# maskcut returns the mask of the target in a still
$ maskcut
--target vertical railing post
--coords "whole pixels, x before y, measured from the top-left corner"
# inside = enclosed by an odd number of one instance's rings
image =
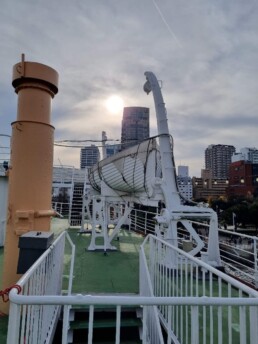
[[[68,339],[69,321],[69,315],[71,306],[69,305],[64,305],[63,314],[63,319],[62,336],[62,344],[66,344],[68,343]]]
[[[257,258],[258,260],[257,255],[257,239],[255,238],[253,238],[254,254],[254,277],[255,287],[258,288],[258,269]]]
[[[88,337],[88,344],[92,344],[93,336],[93,328],[94,312],[94,306],[92,305],[90,305],[89,314],[89,320]]]
[[[146,235],[147,221],[147,213],[145,210],[145,217],[144,230],[144,234]]]
[[[199,321],[198,306],[191,306],[191,344],[199,344]]]
[[[119,344],[120,342],[120,334],[121,318],[121,306],[119,306],[121,305],[117,306],[116,311],[116,342],[114,343]]]
[[[142,341],[142,343],[147,343],[147,306],[143,306],[143,316],[142,320],[143,324]]]
[[[256,306],[251,306],[249,310],[250,324],[250,344],[257,344],[258,332],[258,325],[257,327],[258,321],[258,307]]]
[[[8,323],[8,327],[7,344],[10,344],[19,343],[20,325],[20,320],[21,306],[10,302],[9,319]]]

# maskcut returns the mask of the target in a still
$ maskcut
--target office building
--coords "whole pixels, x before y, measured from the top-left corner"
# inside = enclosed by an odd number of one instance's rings
[[[188,166],[184,166],[180,165],[179,167],[178,165],[178,177],[189,177],[189,168]]]
[[[92,146],[85,147],[81,149],[80,160],[80,169],[89,168],[98,162],[100,158],[100,153],[98,147],[94,145],[90,145]]]
[[[106,157],[109,157],[118,153],[121,149],[121,145],[119,144],[116,144],[112,145],[107,145],[105,146],[106,150]]]
[[[242,161],[236,161],[231,164],[229,168],[229,187],[227,193],[229,197],[240,197],[242,196],[248,198],[252,198],[253,196],[258,197],[258,164],[253,164],[248,161],[240,160]]]
[[[125,107],[123,113],[122,125],[121,142],[121,148],[122,150],[129,147],[133,146],[141,142],[149,137],[149,108],[143,107]]]
[[[228,186],[229,184],[228,179],[205,179],[201,178],[193,177],[192,181],[193,189],[193,199],[197,201],[202,200],[206,201],[207,202],[210,200],[214,199],[225,198],[227,197],[227,192]]]
[[[249,162],[253,164],[258,164],[258,149],[245,147],[245,148],[240,149],[240,152],[238,153],[234,153],[232,157],[232,162],[243,161]]]
[[[230,145],[225,145],[219,144],[217,145],[209,145],[207,149],[206,147],[205,154],[205,168],[211,170],[212,176],[212,178],[219,179],[226,179],[228,178],[229,168],[230,163],[231,165],[231,160],[232,156],[235,152],[235,147]]]

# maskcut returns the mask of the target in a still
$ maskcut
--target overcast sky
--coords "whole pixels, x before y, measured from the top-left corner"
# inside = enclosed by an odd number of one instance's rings
[[[156,135],[156,119],[152,94],[146,95],[141,88],[145,81],[144,72],[148,70],[153,71],[163,84],[162,91],[168,114],[170,132],[174,139],[174,149],[176,165],[189,165],[191,176],[199,176],[201,168],[204,168],[204,149],[211,144],[232,144],[238,150],[243,147],[258,147],[258,0],[252,0],[50,0],[2,0],[0,10],[0,134],[11,134],[11,123],[16,117],[17,97],[11,85],[12,66],[20,60],[21,53],[25,53],[25,59],[46,64],[57,70],[60,76],[59,92],[53,101],[52,112],[52,122],[55,127],[55,139],[100,139],[102,130],[106,131],[108,138],[121,139],[122,112],[113,115],[106,109],[105,102],[110,95],[119,95],[124,101],[124,106],[145,106],[150,108],[151,124],[151,135]],[[68,149],[55,147],[55,162],[78,167],[80,150],[74,148]],[[0,137],[0,145],[6,145],[5,139]]]

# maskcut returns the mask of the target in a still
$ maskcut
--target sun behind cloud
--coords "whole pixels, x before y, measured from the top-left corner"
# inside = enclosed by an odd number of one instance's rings
[[[105,104],[107,109],[110,113],[117,114],[122,112],[123,111],[124,103],[123,99],[120,96],[116,95],[112,95],[107,99]]]

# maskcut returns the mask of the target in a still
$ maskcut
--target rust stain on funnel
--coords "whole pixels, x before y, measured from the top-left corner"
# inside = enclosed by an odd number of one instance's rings
[[[18,246],[19,236],[31,230],[42,231],[49,231],[51,217],[54,213],[51,204],[53,159],[54,127],[50,124],[51,108],[52,99],[58,91],[58,73],[50,67],[39,63],[26,61],[23,54],[20,62],[13,66],[13,75],[12,84],[18,96],[17,115],[17,121],[12,123],[11,155],[9,174],[8,207],[8,215],[7,219],[4,258],[3,281],[2,285],[4,289],[9,287],[16,283],[20,276],[16,274],[19,251]],[[7,313],[9,306],[8,304],[0,305],[3,312]]]

